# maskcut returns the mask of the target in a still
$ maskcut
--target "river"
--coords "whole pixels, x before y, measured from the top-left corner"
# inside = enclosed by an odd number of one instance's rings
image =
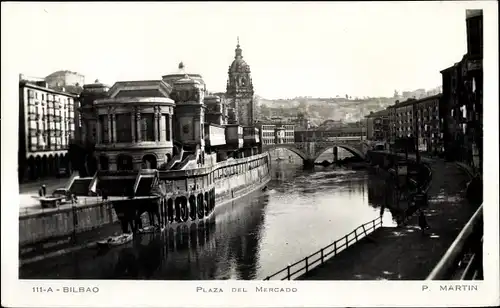
[[[103,253],[92,248],[26,265],[20,269],[20,279],[138,279],[163,280],[261,279],[316,251],[347,234],[358,226],[375,218],[381,214],[380,206],[383,202],[384,181],[364,170],[353,171],[346,168],[316,166],[314,171],[303,170],[300,160],[293,156],[290,161],[287,152],[286,159],[272,162],[272,178],[267,191],[256,191],[236,201],[217,208],[215,214],[210,221],[172,229],[162,234],[144,235],[130,243]],[[382,210],[385,225],[393,225],[391,212]],[[332,154],[327,153],[317,161],[329,159]]]

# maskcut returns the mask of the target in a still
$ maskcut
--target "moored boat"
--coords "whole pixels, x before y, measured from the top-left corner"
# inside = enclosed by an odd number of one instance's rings
[[[162,230],[159,225],[151,225],[146,227],[138,229],[138,233],[144,234],[151,233],[161,232]]]
[[[99,241],[97,242],[97,246],[101,248],[110,248],[115,246],[119,246],[125,244],[133,240],[133,234],[131,233],[126,233],[119,235],[110,237],[104,240]]]

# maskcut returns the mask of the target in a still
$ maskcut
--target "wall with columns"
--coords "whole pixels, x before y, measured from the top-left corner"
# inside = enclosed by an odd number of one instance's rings
[[[118,98],[102,100],[96,102],[96,108],[99,119],[97,123],[97,133],[96,156],[103,156],[107,157],[110,170],[117,170],[119,166],[117,159],[122,155],[132,159],[133,169],[138,170],[142,168],[143,159],[145,155],[150,155],[156,159],[156,167],[166,162],[168,153],[171,157],[173,153],[173,138],[172,134],[173,124],[174,102],[169,98],[154,98]],[[120,115],[127,115],[130,119],[130,124],[118,122]],[[142,122],[145,116],[152,117],[152,122],[144,124]],[[152,130],[152,135],[148,137],[150,130],[147,124],[153,125]],[[129,127],[130,131],[122,130]],[[106,167],[100,164],[100,169]],[[117,135],[121,132],[122,136]]]

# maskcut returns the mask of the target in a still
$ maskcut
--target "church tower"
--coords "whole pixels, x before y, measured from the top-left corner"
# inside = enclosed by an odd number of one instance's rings
[[[243,126],[252,126],[254,123],[254,118],[253,97],[254,93],[250,68],[248,64],[244,61],[238,38],[237,47],[235,50],[235,58],[230,67],[229,66],[228,77],[226,92],[226,97],[229,109],[229,123],[233,124],[237,123]]]

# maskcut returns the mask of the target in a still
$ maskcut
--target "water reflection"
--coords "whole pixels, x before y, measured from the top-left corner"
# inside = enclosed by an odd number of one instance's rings
[[[282,160],[272,162],[272,179],[266,191],[257,191],[234,202],[217,207],[214,214],[208,221],[171,227],[162,234],[151,234],[138,237],[131,243],[99,254],[95,249],[87,249],[76,253],[49,259],[23,267],[20,271],[20,278],[111,279],[138,279],[159,280],[260,279],[314,252],[350,232],[358,226],[380,215],[381,208],[384,215],[389,215],[388,220],[392,219],[390,211],[384,211],[393,200],[385,195],[390,191],[385,180],[369,174],[365,171],[357,171],[336,167],[318,167],[315,171],[303,170],[301,161],[296,163]]]
[[[399,202],[400,194],[396,188],[393,178],[386,174],[375,174],[369,173],[367,182],[369,205],[380,209],[380,213],[381,217],[388,210],[391,214],[392,220],[395,224],[399,217],[403,215],[406,208],[403,202]]]

